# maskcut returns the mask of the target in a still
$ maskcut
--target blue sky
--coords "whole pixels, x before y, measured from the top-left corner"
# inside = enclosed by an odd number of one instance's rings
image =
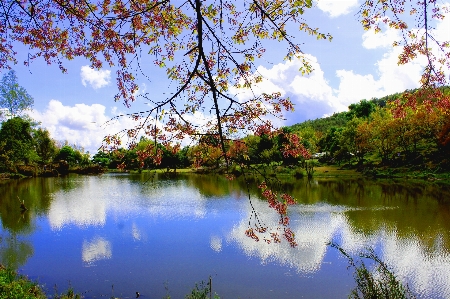
[[[276,42],[269,43],[266,60],[261,61],[258,70],[266,77],[259,89],[266,92],[279,91],[284,96],[289,96],[296,108],[296,112],[287,114],[285,121],[279,121],[277,125],[291,125],[309,119],[313,119],[346,110],[349,104],[357,102],[362,99],[368,99],[418,87],[424,60],[419,59],[407,65],[397,66],[397,59],[400,49],[392,48],[392,42],[399,37],[399,33],[387,28],[378,34],[363,30],[356,16],[362,0],[319,0],[314,8],[305,15],[306,22],[312,27],[319,27],[322,33],[330,33],[333,37],[332,42],[320,41],[301,32],[294,34],[297,41],[304,42],[303,51],[315,70],[311,75],[302,77],[298,70],[300,66],[300,61],[283,61],[280,49],[286,46]],[[16,49],[19,63],[12,68],[16,71],[21,86],[25,87],[34,100],[34,109],[29,114],[49,130],[53,138],[83,147],[92,153],[97,151],[104,136],[133,126],[133,121],[123,118],[106,125],[101,125],[116,115],[138,111],[148,107],[143,98],[138,98],[131,108],[126,108],[121,102],[113,102],[116,93],[115,70],[106,67],[99,71],[89,69],[87,60],[79,59],[64,63],[69,74],[62,74],[56,65],[49,66],[42,60],[35,61],[28,67],[23,66],[21,62],[27,59],[28,51],[25,47],[19,45]],[[152,57],[144,68],[150,76],[150,82],[142,77],[137,80],[141,93],[146,92],[153,94],[171,91],[164,79],[164,75],[151,63]],[[450,40],[450,21],[447,17],[436,25],[436,34],[443,40]],[[241,93],[237,97],[244,99],[247,94]]]

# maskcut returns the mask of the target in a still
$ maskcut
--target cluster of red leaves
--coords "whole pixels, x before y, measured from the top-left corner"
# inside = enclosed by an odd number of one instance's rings
[[[238,140],[231,143],[228,150],[226,154],[229,160],[230,159],[235,159],[240,161],[249,159],[248,158],[248,148],[244,141]]]
[[[290,133],[281,133],[287,141],[283,144],[283,149],[282,153],[284,157],[288,157],[291,156],[296,158],[301,156],[305,158],[306,159],[310,158],[310,154],[306,148],[301,144],[301,139],[298,135]]]
[[[153,144],[149,144],[142,150],[137,150],[136,152],[138,161],[139,161],[142,168],[144,167],[145,161],[146,160],[150,158],[155,165],[157,165],[161,164],[163,155],[163,151],[158,147]]]
[[[436,109],[438,109],[448,116],[450,113],[450,95],[444,93],[442,89],[436,88],[429,88],[425,89],[419,89],[413,92],[406,92],[398,99],[390,103],[391,112],[394,118],[404,118],[409,110],[413,111],[417,111],[419,109],[425,109],[426,112],[431,114]]]
[[[289,218],[287,214],[287,206],[295,204],[294,198],[288,194],[283,194],[279,197],[277,193],[272,191],[266,184],[267,183],[263,182],[259,186],[262,192],[262,196],[268,201],[269,207],[273,208],[280,216],[279,224],[281,224],[284,228],[284,237],[289,243],[292,247],[296,247],[295,235],[288,226],[289,226]],[[272,233],[271,235],[273,242],[277,243],[280,241],[277,233]],[[267,239],[266,242],[271,243]]]
[[[263,227],[254,227],[256,228],[251,228],[247,229],[245,233],[246,235],[247,236],[258,242],[259,240],[259,235],[258,237],[257,233],[265,233],[267,230],[267,228]]]

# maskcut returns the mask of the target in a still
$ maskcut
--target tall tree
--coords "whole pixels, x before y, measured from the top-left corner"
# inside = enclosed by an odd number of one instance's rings
[[[7,109],[7,116],[12,117],[20,116],[23,111],[32,108],[34,101],[33,99],[23,87],[18,84],[18,79],[14,70],[10,70],[8,73],[3,76],[0,85],[0,108]]]

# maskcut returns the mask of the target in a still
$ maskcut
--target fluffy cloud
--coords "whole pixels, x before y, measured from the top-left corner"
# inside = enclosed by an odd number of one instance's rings
[[[309,55],[304,55],[314,69],[310,75],[304,76],[298,71],[301,66],[301,60],[293,60],[275,65],[270,69],[260,66],[257,71],[264,76],[264,80],[253,89],[254,93],[263,92],[281,92],[282,96],[289,97],[294,104],[296,111],[288,116],[289,122],[281,125],[298,123],[308,119],[314,119],[337,112],[346,111],[349,105],[363,99],[370,99],[374,97],[379,97],[417,87],[425,61],[419,59],[406,65],[397,65],[397,59],[400,49],[395,48],[388,50],[376,64],[377,72],[377,77],[371,74],[358,74],[351,70],[340,69],[336,71],[335,75],[340,82],[337,88],[332,88],[327,80],[316,57]],[[249,98],[251,94],[247,91],[239,93],[237,97],[241,100]]]
[[[71,144],[75,144],[84,148],[94,154],[101,145],[103,139],[106,135],[116,133],[126,128],[131,128],[137,124],[128,118],[120,118],[112,122],[108,122],[114,114],[111,116],[106,115],[105,106],[98,104],[89,105],[83,104],[76,104],[73,106],[65,106],[59,101],[55,100],[51,100],[48,105],[45,111],[41,112],[34,110],[30,115],[35,119],[41,122],[42,127],[47,128],[54,139],[63,141],[66,140]]]
[[[96,70],[91,68],[87,65],[81,67],[81,72],[80,72],[82,84],[87,87],[87,84],[91,85],[94,89],[98,89],[108,85],[110,82],[111,72],[108,70]]]
[[[53,139],[60,141],[66,141],[70,144],[74,144],[83,148],[91,153],[96,153],[101,145],[105,136],[118,133],[122,131],[136,127],[138,123],[128,117],[117,107],[112,107],[108,114],[105,106],[98,104],[87,105],[85,104],[76,104],[72,106],[67,106],[57,100],[51,100],[44,111],[33,110],[29,115],[34,119],[41,122],[41,126],[49,131]],[[212,118],[200,112],[197,112],[193,115],[185,115],[185,119],[194,125],[203,126]],[[185,139],[182,143],[183,146],[189,144],[192,140]],[[158,128],[162,129],[162,125],[159,121],[157,124]],[[148,121],[155,121],[151,116]]]
[[[386,48],[392,47],[393,42],[401,39],[400,31],[392,28],[388,28],[382,32],[376,33],[372,30],[365,32],[362,37],[363,41],[362,45],[367,49]]]
[[[321,10],[330,15],[330,17],[336,17],[342,15],[348,14],[351,10],[353,8],[358,5],[358,0],[318,0],[317,3],[317,7]]]

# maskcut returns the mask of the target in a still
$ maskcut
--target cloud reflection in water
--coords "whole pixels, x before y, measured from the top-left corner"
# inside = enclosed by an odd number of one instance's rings
[[[245,216],[240,223],[233,228],[228,237],[232,241],[236,242],[247,255],[259,257],[262,263],[275,262],[294,268],[298,273],[312,273],[317,271],[320,267],[327,249],[326,243],[331,240],[336,231],[345,223],[345,215],[337,213],[330,213],[331,210],[314,212],[310,206],[303,206],[299,205],[290,207],[290,213],[302,214],[298,217],[291,216],[291,229],[294,231],[298,245],[296,248],[292,248],[285,240],[278,244],[273,243],[269,244],[263,241],[257,242],[245,235],[248,225],[248,217],[250,217],[251,210],[248,211],[247,218]],[[269,228],[278,226],[279,217],[266,203],[258,200],[253,200],[253,205],[263,221]],[[329,206],[327,207],[336,209],[336,207]],[[323,207],[318,206],[318,209],[323,209]]]
[[[157,181],[147,184],[130,184],[130,181],[109,179],[105,175],[106,179],[91,177],[84,177],[83,188],[76,188],[66,191],[59,191],[52,194],[53,199],[48,212],[48,216],[52,229],[59,230],[65,225],[73,224],[80,227],[87,226],[105,226],[107,214],[118,216],[135,215],[145,213],[166,219],[183,218],[203,218],[207,215],[206,200],[196,189],[187,187],[182,181],[170,183]]]
[[[110,259],[112,256],[112,247],[110,242],[101,237],[95,237],[91,242],[84,240],[82,247],[82,259],[84,263],[90,264],[94,262],[99,260]]]

